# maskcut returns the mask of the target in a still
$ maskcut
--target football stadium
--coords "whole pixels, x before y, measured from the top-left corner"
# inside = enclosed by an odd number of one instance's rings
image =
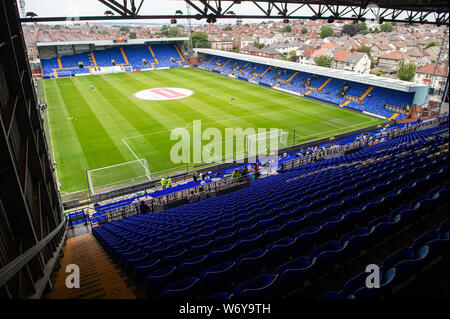
[[[35,43],[39,62],[28,61],[21,23],[65,21],[60,17],[20,16],[20,2],[2,0],[0,10],[0,84],[1,100],[0,291],[4,299],[113,299],[220,300],[225,303],[237,300],[382,299],[448,298],[448,147],[448,78],[440,101],[431,103],[429,85],[394,78],[210,48],[192,48],[192,35],[167,38],[144,37],[131,39],[43,41]],[[121,15],[77,17],[86,20],[106,20],[113,17],[136,19],[160,19],[150,11],[145,17],[132,1],[98,1]],[[196,11],[185,18],[213,23],[227,16],[210,1],[178,1],[181,8]],[[430,1],[430,6],[413,7],[421,16],[434,15],[434,20],[418,22],[448,26],[448,9],[443,1]],[[409,10],[410,1],[399,1],[394,9],[387,1],[373,1],[385,10]],[[214,1],[233,6],[248,2],[278,9],[276,1]],[[390,21],[415,18],[407,13],[383,17]],[[367,20],[363,16],[341,16],[336,10],[335,19]],[[273,14],[273,19],[295,19],[295,10],[289,15]],[[360,6],[358,1],[342,1],[341,5]],[[290,5],[304,5],[304,1],[283,1]],[[184,18],[180,9],[171,20]]]

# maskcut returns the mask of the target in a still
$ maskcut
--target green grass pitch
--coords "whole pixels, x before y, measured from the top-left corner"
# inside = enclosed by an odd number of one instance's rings
[[[182,127],[192,127],[193,120],[202,120],[202,130],[213,126],[224,132],[225,128],[277,128],[289,131],[289,143],[293,143],[293,129],[295,129],[297,144],[299,139],[307,140],[331,136],[384,122],[363,114],[350,111],[313,100],[292,95],[268,88],[254,85],[198,69],[187,68],[141,72],[123,73],[44,80],[45,95],[48,106],[48,114],[44,117],[49,123],[52,147],[57,165],[57,172],[62,194],[88,190],[86,171],[136,160],[136,157],[146,159],[152,176],[156,177],[186,170],[186,164],[175,164],[170,161],[170,149],[176,141],[170,141],[170,133],[172,129]],[[195,91],[193,95],[184,99],[163,101],[148,101],[137,99],[132,95],[137,91],[160,87],[174,87],[185,88]],[[95,89],[90,89],[91,83]]]

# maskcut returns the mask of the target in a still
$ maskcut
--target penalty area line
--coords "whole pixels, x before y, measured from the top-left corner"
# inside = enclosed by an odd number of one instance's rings
[[[135,153],[128,144],[125,140],[126,139],[122,138],[123,143],[124,143],[136,159],[141,165],[144,169],[144,170],[146,173],[147,179],[148,177],[151,182],[151,179],[152,181],[151,176],[147,175],[148,173],[148,168],[146,168],[144,164],[141,162],[141,158],[140,160]]]

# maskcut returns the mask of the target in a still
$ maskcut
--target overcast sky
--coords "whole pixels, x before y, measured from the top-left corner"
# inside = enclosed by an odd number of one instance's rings
[[[108,7],[96,0],[26,0],[25,12],[31,11],[41,17],[50,16],[78,16],[101,15],[107,10],[111,10]],[[149,15],[174,14],[176,10],[181,10],[186,14],[186,3],[182,0],[145,0],[140,11],[140,14]],[[233,11],[237,14],[259,14],[260,12],[252,3],[243,3],[232,8],[231,11]],[[221,20],[225,23],[228,21],[231,23],[236,22],[232,20]],[[193,15],[197,12],[193,9],[191,9]],[[166,22],[163,20],[158,20],[158,22]],[[137,5],[140,1],[136,0]],[[227,7],[230,3],[226,3]]]

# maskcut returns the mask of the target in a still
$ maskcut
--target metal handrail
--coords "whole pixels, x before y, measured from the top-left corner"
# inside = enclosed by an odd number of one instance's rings
[[[66,224],[68,222],[64,219],[56,228],[43,239],[40,241],[2,268],[0,270],[0,288],[4,285],[18,272],[48,244],[59,232]]]

